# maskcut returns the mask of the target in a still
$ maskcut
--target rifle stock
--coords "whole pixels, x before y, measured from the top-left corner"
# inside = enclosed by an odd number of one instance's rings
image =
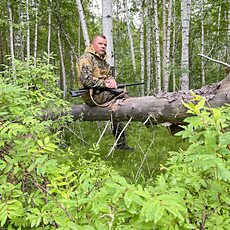
[[[146,83],[143,82],[137,82],[139,83],[134,83],[122,84],[118,84],[117,89],[112,89],[108,88],[102,89],[95,89],[99,91],[99,93],[104,91],[108,91],[115,95],[118,95],[123,92],[122,88],[133,86],[142,85]],[[85,88],[81,89],[77,90],[79,91],[75,91],[73,90],[68,92],[70,93],[72,97],[76,97],[81,96],[85,94],[89,93],[89,89]]]

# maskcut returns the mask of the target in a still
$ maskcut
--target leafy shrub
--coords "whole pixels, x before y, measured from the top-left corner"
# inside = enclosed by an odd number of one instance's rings
[[[195,103],[184,104],[193,116],[186,119],[187,124],[179,134],[183,138],[187,138],[191,144],[188,149],[170,153],[167,165],[163,166],[164,174],[160,174],[152,186],[146,187],[130,184],[116,172],[107,166],[98,156],[100,151],[99,147],[95,145],[88,151],[92,156],[90,160],[81,158],[73,165],[73,159],[77,152],[72,152],[71,147],[66,147],[62,139],[62,126],[71,121],[69,116],[59,118],[54,121],[41,119],[45,110],[52,110],[52,108],[67,109],[68,104],[52,92],[58,92],[55,85],[55,78],[50,67],[41,62],[35,69],[19,62],[18,65],[23,68],[16,68],[13,73],[14,78],[8,78],[10,71],[4,73],[4,77],[0,81],[0,104],[1,108],[0,117],[0,225],[2,229],[117,229],[227,229],[230,223],[229,212],[229,182],[230,178],[229,165],[229,152],[230,136],[229,125],[230,115],[228,106],[222,109],[204,107],[205,100],[194,95]],[[44,73],[50,79],[44,81]],[[34,76],[32,80],[28,77],[29,73]],[[25,72],[27,81],[23,78]],[[25,71],[28,67],[31,71]]]

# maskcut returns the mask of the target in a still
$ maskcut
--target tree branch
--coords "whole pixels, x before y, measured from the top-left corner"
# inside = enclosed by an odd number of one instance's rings
[[[211,58],[203,54],[199,54],[197,55],[205,58],[211,61],[215,62],[219,64],[222,64],[230,68],[230,65],[228,63],[224,63],[224,62],[214,59]]]

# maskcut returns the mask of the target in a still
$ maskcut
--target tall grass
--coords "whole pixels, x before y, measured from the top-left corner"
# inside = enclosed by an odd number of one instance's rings
[[[76,123],[66,127],[64,134],[66,143],[74,148],[76,161],[80,156],[80,155],[88,159],[92,156],[87,152],[93,145],[99,141],[99,149],[100,157],[105,160],[107,164],[115,169],[131,183],[140,183],[144,185],[151,183],[158,174],[163,170],[163,166],[168,156],[168,151],[175,151],[180,148],[184,148],[189,144],[179,137],[172,136],[166,127],[159,125],[152,128],[146,128],[146,126],[141,123],[135,122],[130,124],[126,130],[126,134],[129,146],[133,147],[135,151],[116,150],[112,152],[109,157],[107,157],[109,152],[115,141],[111,131],[111,127],[105,122],[83,122],[77,121]],[[106,125],[107,125],[106,131],[104,132]]]

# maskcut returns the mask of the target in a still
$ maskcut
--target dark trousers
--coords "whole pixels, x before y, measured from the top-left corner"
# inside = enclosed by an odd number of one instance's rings
[[[123,146],[125,146],[127,143],[126,139],[125,130],[123,130],[123,128],[124,128],[122,124],[122,123],[116,121],[112,121],[112,132],[116,140],[118,139],[117,144],[118,147]],[[122,129],[123,131],[122,133]],[[119,136],[119,140],[118,138]]]

